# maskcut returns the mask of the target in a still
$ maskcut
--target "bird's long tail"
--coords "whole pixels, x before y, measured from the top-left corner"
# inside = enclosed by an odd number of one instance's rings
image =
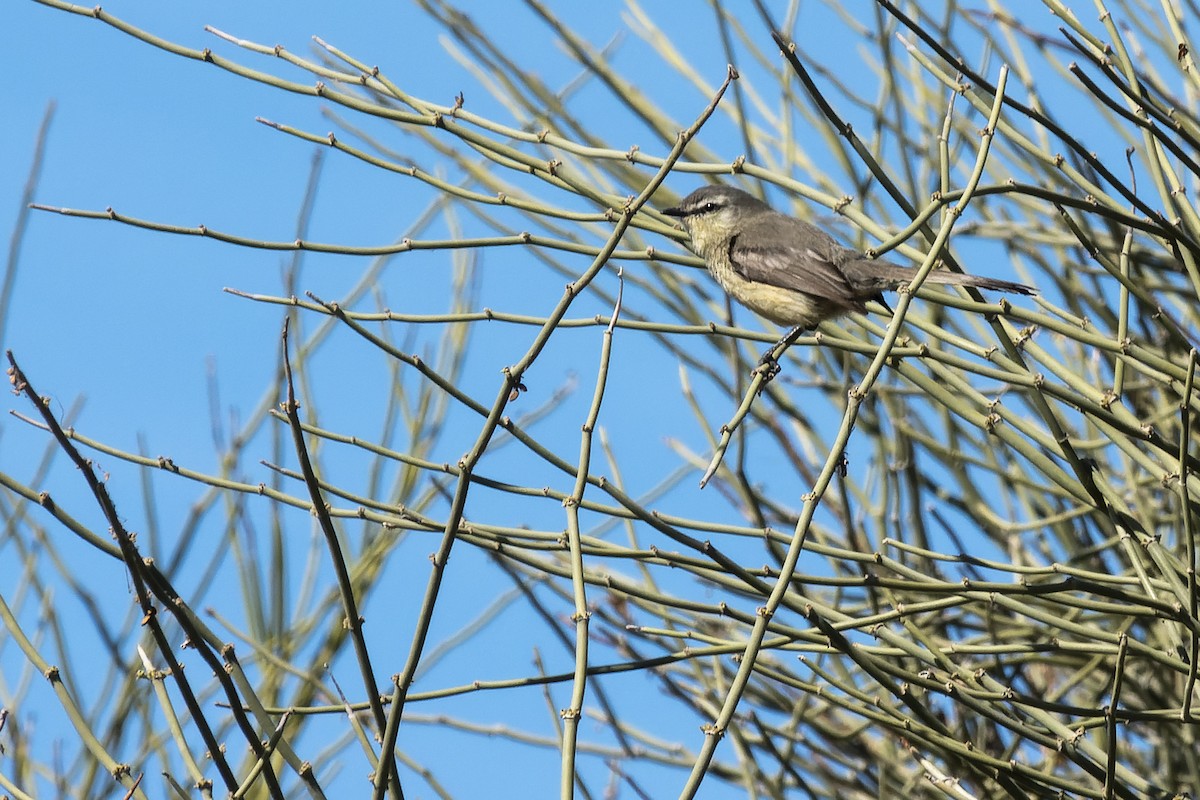
[[[882,290],[895,290],[911,282],[916,271],[883,260],[857,259],[841,265],[850,285],[860,290],[865,297]],[[1013,294],[1028,295],[1037,294],[1034,288],[1020,283],[939,269],[935,269],[928,274],[925,282],[929,284],[961,285]]]
[[[969,286],[1012,294],[1033,295],[1037,293],[1036,289],[1025,284],[993,278],[953,272],[946,270],[932,270],[924,282],[940,284]]]

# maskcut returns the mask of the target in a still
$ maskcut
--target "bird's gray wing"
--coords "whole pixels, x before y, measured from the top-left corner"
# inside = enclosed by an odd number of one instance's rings
[[[820,229],[790,217],[776,213],[770,221],[752,226],[733,238],[729,245],[729,258],[734,270],[742,277],[748,280],[801,292],[847,309],[861,309],[863,302],[878,293],[878,288],[865,293],[852,284],[840,265],[850,259],[860,259],[861,255],[842,247]]]

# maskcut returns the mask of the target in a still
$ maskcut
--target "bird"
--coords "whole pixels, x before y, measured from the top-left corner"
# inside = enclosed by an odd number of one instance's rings
[[[779,344],[790,340],[796,333],[815,328],[820,322],[852,312],[866,312],[866,303],[874,299],[887,307],[882,292],[910,284],[916,270],[868,257],[858,251],[840,245],[833,237],[814,225],[772,209],[768,204],[737,188],[718,184],[701,187],[684,198],[677,207],[662,209],[662,213],[679,219],[690,237],[692,250],[704,260],[708,270],[723,290],[746,307],[777,324],[792,327]],[[924,282],[968,286],[1014,294],[1033,295],[1037,290],[1021,283],[936,269],[928,274]]]

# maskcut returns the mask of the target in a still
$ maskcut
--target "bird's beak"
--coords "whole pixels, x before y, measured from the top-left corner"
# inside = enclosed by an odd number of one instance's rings
[[[669,216],[682,218],[685,214],[681,208],[675,207],[662,209],[662,213]]]

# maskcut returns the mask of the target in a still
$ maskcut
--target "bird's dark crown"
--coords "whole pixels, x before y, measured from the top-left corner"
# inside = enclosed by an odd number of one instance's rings
[[[664,209],[663,214],[683,218],[712,213],[730,208],[749,211],[766,206],[760,200],[741,190],[726,185],[710,185],[699,188],[684,198],[677,207]]]

